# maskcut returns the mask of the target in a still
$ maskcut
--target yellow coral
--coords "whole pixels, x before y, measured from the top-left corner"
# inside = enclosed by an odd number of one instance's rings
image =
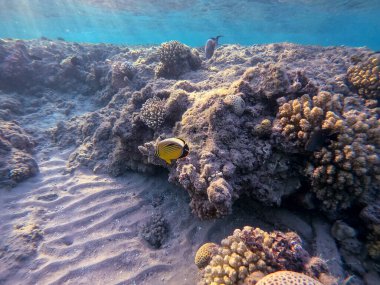
[[[212,257],[215,253],[218,246],[217,244],[213,243],[205,243],[197,250],[194,261],[198,268],[203,268],[208,265]]]
[[[323,284],[316,280],[304,274],[290,271],[277,271],[277,272],[267,275],[256,283],[256,285],[323,285]]]
[[[366,61],[357,65],[352,66],[348,69],[347,74],[348,80],[357,90],[359,95],[369,99],[380,99],[380,61],[378,57],[371,57]]]

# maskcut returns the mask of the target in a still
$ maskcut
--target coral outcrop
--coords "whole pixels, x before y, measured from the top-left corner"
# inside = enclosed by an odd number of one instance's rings
[[[301,240],[298,235],[293,232],[284,233],[277,231],[269,233],[257,228],[246,226],[242,230],[236,229],[233,234],[222,240],[220,245],[208,264],[202,271],[202,280],[198,283],[203,285],[210,284],[216,285],[219,284],[254,284],[253,280],[277,271],[286,270],[298,272],[306,274],[311,280],[325,277],[328,273],[327,266],[324,261],[318,258],[310,256],[307,251],[303,249]],[[315,284],[321,284],[317,280]]]
[[[372,56],[363,62],[360,62],[356,65],[350,67],[347,72],[347,76],[348,80],[357,91],[359,95],[365,98],[370,99],[380,99],[380,56]]]
[[[146,224],[144,224],[142,228],[140,233],[143,239],[147,241],[152,247],[156,249],[160,248],[163,243],[167,237],[168,236],[169,228],[168,222],[166,220],[161,214],[154,214]]]
[[[282,134],[288,140],[294,142],[295,146],[313,153],[313,158],[309,163],[306,172],[310,178],[313,191],[327,209],[349,208],[353,200],[366,193],[371,185],[378,185],[380,170],[379,149],[375,146],[379,146],[380,126],[377,116],[379,111],[375,108],[367,108],[361,99],[353,97],[346,97],[342,95],[322,91],[312,98],[306,95],[280,105],[274,129]]]
[[[34,144],[33,140],[29,136],[16,122],[11,122],[0,120],[0,153],[1,157],[0,164],[0,186],[4,186],[11,187],[18,183],[38,173],[38,166],[32,155]]]
[[[182,74],[188,71],[198,69],[201,65],[201,61],[197,52],[197,51],[191,49],[187,46],[177,41],[172,41],[161,44],[159,52],[160,63],[157,67],[156,72],[156,77],[174,78],[178,78]]]

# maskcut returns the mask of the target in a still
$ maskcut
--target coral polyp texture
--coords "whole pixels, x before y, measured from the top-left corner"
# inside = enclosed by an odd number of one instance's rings
[[[323,285],[322,283],[304,274],[290,271],[277,271],[279,272],[272,273],[259,280],[259,282],[255,284],[257,285]]]
[[[173,78],[177,78],[186,71],[195,70],[199,68],[201,64],[201,61],[198,54],[195,50],[192,50],[187,46],[177,41],[172,41],[161,44],[159,52],[160,62],[156,70],[157,77]]]
[[[372,183],[375,187],[379,182],[380,167],[379,152],[380,126],[378,118],[378,108],[367,108],[362,99],[349,96],[345,97],[341,94],[334,94],[326,91],[322,91],[311,98],[308,94],[280,105],[274,129],[279,132],[296,146],[307,151],[312,152],[313,158],[309,161],[306,173],[310,178],[312,190],[323,203],[325,208],[334,210],[342,208],[348,208],[353,200],[366,193]]]
[[[165,101],[156,97],[152,97],[154,98],[149,98],[143,105],[140,111],[140,117],[143,122],[149,127],[153,129],[157,129],[161,126],[164,121],[166,113],[165,106]]]
[[[347,77],[349,82],[356,88],[359,95],[369,99],[380,99],[380,56],[372,56],[365,61],[358,64],[350,67],[347,72]]]
[[[310,256],[307,251],[303,249],[301,240],[299,236],[293,232],[284,233],[277,231],[268,233],[258,228],[246,226],[242,230],[236,229],[233,234],[222,240],[220,245],[208,264],[201,272],[202,278],[199,285],[238,284],[253,284],[254,280],[258,281],[261,277],[274,272],[282,270],[289,270],[303,273],[311,280],[315,279],[318,285],[318,278],[328,276],[327,266],[324,261],[318,258]],[[319,260],[319,267],[313,266],[316,263],[315,259]]]
[[[208,265],[208,264],[213,256],[214,255],[215,255],[217,251],[218,245],[214,243],[204,243],[197,251],[194,259],[194,263],[198,266],[197,267],[201,269]]]

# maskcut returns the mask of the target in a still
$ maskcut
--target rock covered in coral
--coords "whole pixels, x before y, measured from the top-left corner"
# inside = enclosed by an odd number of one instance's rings
[[[177,41],[171,41],[162,44],[159,51],[160,63],[156,69],[156,73],[157,77],[174,78],[178,78],[182,74],[188,71],[197,69],[201,66],[201,61],[198,54],[195,50],[192,50],[187,46]]]
[[[126,61],[116,61],[112,63],[111,68],[111,86],[118,89],[127,86],[129,82],[133,80],[134,76],[135,76],[136,70],[132,64],[130,62]]]
[[[29,136],[16,122],[13,122],[0,120],[0,153],[1,157],[0,164],[0,186],[15,186],[15,184],[35,175],[38,171],[38,166],[32,155],[34,144],[33,140]]]
[[[356,88],[359,95],[365,98],[370,99],[380,99],[380,56],[372,56],[365,61],[361,62],[356,65],[350,67],[347,72],[347,77],[349,82]]]
[[[224,100],[224,102],[232,107],[234,113],[239,116],[242,115],[245,109],[245,103],[243,99],[241,97],[242,93],[239,97],[239,94],[235,95],[228,95]]]
[[[222,240],[220,245],[208,264],[202,271],[202,279],[198,284],[211,284],[215,285],[220,284],[249,284],[248,280],[260,279],[263,276],[281,270],[289,270],[303,273],[317,280],[324,275],[328,274],[327,266],[322,260],[318,259],[321,266],[317,267],[311,264],[315,264],[310,256],[302,247],[302,242],[298,235],[293,232],[284,233],[276,231],[269,233],[257,228],[246,226],[242,230],[236,229],[232,235]],[[254,279],[251,275],[251,274],[255,275]]]
[[[162,215],[158,214],[154,214],[150,219],[142,228],[140,233],[144,240],[146,240],[152,247],[157,249],[160,248],[163,243],[167,237],[168,236],[169,228],[168,222],[166,220]]]

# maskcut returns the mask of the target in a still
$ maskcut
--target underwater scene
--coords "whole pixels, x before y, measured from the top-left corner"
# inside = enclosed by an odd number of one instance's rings
[[[380,0],[336,0],[186,0],[0,0],[0,285],[104,285],[380,285]]]

